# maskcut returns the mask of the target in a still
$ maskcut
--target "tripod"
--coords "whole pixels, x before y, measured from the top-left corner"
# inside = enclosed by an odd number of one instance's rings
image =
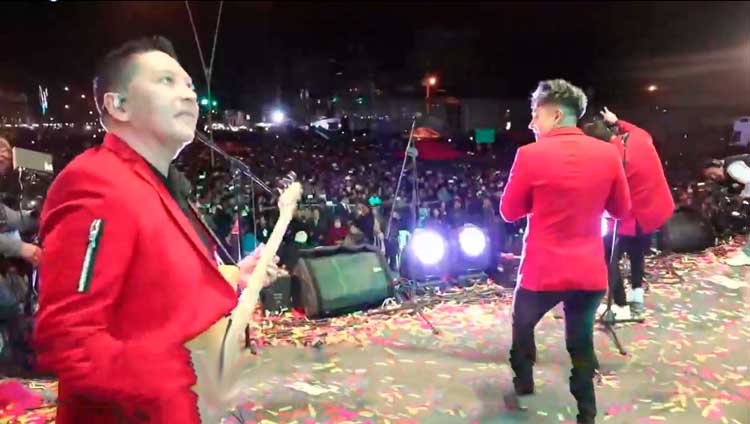
[[[402,302],[406,300],[410,301],[414,307],[413,309],[424,322],[430,327],[433,334],[438,336],[440,332],[423,313],[423,305],[416,299],[417,283],[413,281],[408,281],[408,282],[397,284],[396,289],[396,298]],[[408,296],[404,297],[400,291],[407,292],[408,290]],[[403,287],[408,284],[410,286]]]
[[[610,249],[610,260],[607,265],[608,273],[607,307],[600,316],[597,321],[603,325],[605,331],[613,340],[620,354],[625,355],[627,354],[619,340],[613,326],[618,323],[630,323],[635,322],[640,323],[644,322],[644,318],[616,319],[615,315],[612,311],[614,284],[616,284],[615,277],[613,279],[615,267],[619,267],[619,263],[616,258],[616,249],[618,238],[617,234],[620,220],[616,220],[614,224],[612,242]],[[623,168],[626,169],[626,163],[627,141],[629,134],[625,133],[623,136]]]

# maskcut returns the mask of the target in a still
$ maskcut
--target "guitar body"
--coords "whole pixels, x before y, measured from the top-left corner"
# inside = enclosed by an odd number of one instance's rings
[[[229,321],[229,317],[223,317],[194,339],[189,342],[188,346],[191,351],[206,351],[221,346],[228,326]],[[219,270],[230,285],[236,291],[239,283],[240,275],[240,271],[238,267],[234,265],[220,265]],[[214,354],[218,356],[218,351]]]

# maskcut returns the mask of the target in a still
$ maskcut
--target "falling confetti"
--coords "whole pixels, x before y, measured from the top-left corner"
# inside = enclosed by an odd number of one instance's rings
[[[549,313],[536,328],[538,360],[535,370],[536,394],[519,398],[512,395],[512,374],[508,365],[511,322],[511,293],[492,284],[478,284],[472,287],[460,288],[422,299],[424,315],[441,333],[436,336],[410,305],[389,305],[390,309],[369,311],[323,320],[309,320],[294,311],[280,316],[262,316],[259,310],[251,333],[258,347],[257,361],[243,374],[246,401],[224,419],[226,424],[255,423],[484,423],[507,422],[552,423],[575,422],[576,407],[567,389],[570,361],[564,346],[564,324]],[[730,268],[720,261],[743,241],[739,237],[734,243],[697,254],[661,256],[647,259],[646,322],[616,326],[616,331],[628,353],[622,357],[604,332],[595,331],[595,345],[602,373],[597,379],[598,423],[750,423],[750,318],[747,313],[749,268]],[[0,423],[53,423],[55,383],[6,379],[17,382],[44,401],[28,404],[18,401],[5,403],[0,411]]]

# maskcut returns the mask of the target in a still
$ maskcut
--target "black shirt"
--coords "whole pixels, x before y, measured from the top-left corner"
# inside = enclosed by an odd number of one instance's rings
[[[170,194],[191,224],[211,257],[214,253],[213,248],[213,243],[203,224],[195,214],[189,205],[188,197],[191,190],[190,184],[186,177],[181,173],[171,164],[169,168],[169,176],[165,177],[162,173],[149,163],[150,168],[159,178],[165,186]]]

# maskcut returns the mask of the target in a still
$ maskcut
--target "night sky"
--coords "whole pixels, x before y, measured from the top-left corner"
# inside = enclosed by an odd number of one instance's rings
[[[387,92],[409,93],[426,72],[437,72],[446,94],[461,96],[525,97],[539,79],[562,76],[604,95],[628,97],[636,101],[647,84],[657,83],[675,93],[689,91],[689,96],[710,95],[733,96],[750,93],[750,3],[677,3],[495,3],[491,4],[359,3],[224,3],[212,86],[226,107],[238,107],[275,95],[278,87],[287,94],[319,80],[311,69],[337,70],[328,59],[348,64],[342,78],[364,78],[369,74]],[[203,91],[205,85],[185,2],[59,2],[4,3],[0,29],[4,50],[0,60],[0,89],[33,90],[39,82],[50,87],[67,83],[88,90],[95,63],[106,51],[129,38],[160,33],[173,41],[182,62]],[[206,57],[210,53],[219,2],[190,2]]]

